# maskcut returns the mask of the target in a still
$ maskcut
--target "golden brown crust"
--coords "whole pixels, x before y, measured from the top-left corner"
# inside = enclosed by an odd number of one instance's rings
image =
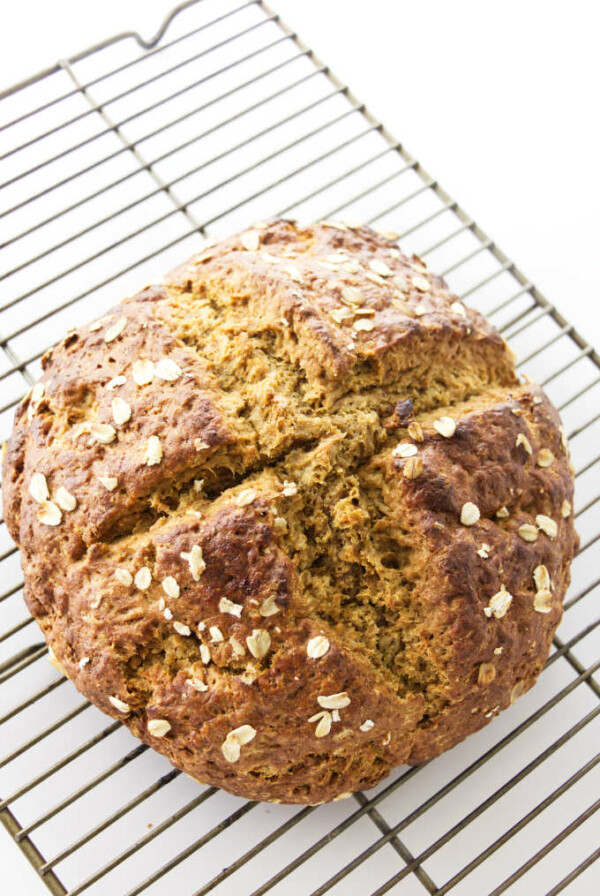
[[[301,368],[308,382],[308,391],[328,407],[346,391],[394,382],[404,383],[411,398],[426,386],[432,394],[428,398],[437,404],[434,384],[451,384],[453,371],[470,369],[470,384],[480,377],[486,382],[514,383],[513,361],[499,334],[475,311],[464,307],[437,276],[428,273],[421,259],[403,257],[394,243],[366,227],[355,229],[318,225],[302,229],[290,222],[279,221],[259,232],[260,251],[248,252],[237,235],[207,250],[166,277],[186,329],[186,313],[180,302],[181,295],[202,299],[225,282],[232,299],[228,307],[231,328],[235,328],[237,317],[257,330],[274,329],[290,361]],[[436,363],[435,352],[444,344],[444,365]]]
[[[72,333],[44,359],[44,377],[19,408],[4,464],[3,493],[7,526],[22,550],[27,602],[62,667],[83,694],[194,777],[250,798],[315,803],[373,785],[400,762],[424,762],[476,730],[533,684],[549,652],[577,543],[571,517],[572,477],[558,415],[539,388],[517,380],[510,351],[479,314],[463,307],[417,258],[402,257],[392,241],[368,229],[322,224],[303,229],[281,221],[263,225],[205,251],[164,280],[122,303],[107,319]]]

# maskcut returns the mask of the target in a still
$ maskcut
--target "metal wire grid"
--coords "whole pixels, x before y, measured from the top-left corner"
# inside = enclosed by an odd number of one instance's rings
[[[401,233],[401,247],[417,252],[446,277],[455,291],[494,320],[520,357],[521,369],[541,381],[562,413],[570,439],[578,486],[575,512],[582,542],[563,624],[538,686],[479,734],[427,766],[399,770],[375,790],[329,806],[298,808],[249,803],[191,781],[88,704],[50,668],[39,632],[23,609],[17,552],[0,524],[0,563],[5,590],[0,599],[0,769],[0,819],[54,894],[168,893],[175,886],[185,893],[421,894],[596,893],[600,850],[592,816],[599,809],[600,619],[594,612],[600,532],[599,476],[600,358],[482,231],[262,1],[194,0],[179,7],[151,41],[125,34],[65,61],[0,96],[1,255],[0,362],[2,436],[8,435],[15,406],[38,374],[40,354],[67,329],[90,318],[201,247],[206,232],[227,232],[258,218],[281,214],[307,219],[352,216]]]

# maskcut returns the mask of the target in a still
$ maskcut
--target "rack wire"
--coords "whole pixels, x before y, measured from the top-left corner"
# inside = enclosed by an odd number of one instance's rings
[[[600,621],[595,604],[599,591],[600,358],[553,306],[387,130],[262,0],[191,0],[174,10],[150,41],[130,32],[114,37],[0,94],[0,327],[1,435],[7,437],[21,395],[39,375],[39,357],[67,328],[86,321],[198,249],[215,230],[224,233],[276,214],[310,219],[353,217],[399,233],[402,248],[417,252],[446,277],[455,292],[486,314],[506,336],[520,359],[520,369],[542,383],[561,412],[570,440],[577,485],[575,513],[582,542],[561,627],[538,685],[488,727],[440,758],[421,767],[399,769],[376,789],[327,806],[302,808],[246,802],[191,781],[86,702],[47,663],[45,645],[24,609],[17,552],[0,522],[0,565],[4,591],[0,605],[0,820],[53,894],[166,894],[176,887],[184,894],[423,894],[591,894],[599,889],[597,819],[600,772]]]

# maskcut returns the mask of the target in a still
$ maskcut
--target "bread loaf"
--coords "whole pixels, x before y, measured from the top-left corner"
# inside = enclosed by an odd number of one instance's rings
[[[540,388],[517,377],[511,350],[481,315],[459,302],[417,256],[403,257],[391,236],[328,221],[306,228],[280,221],[256,226],[202,252],[156,285],[148,286],[96,322],[73,331],[43,358],[43,376],[20,406],[4,463],[5,522],[21,550],[27,605],[41,627],[56,663],[86,697],[193,777],[250,799],[313,804],[372,786],[398,764],[428,761],[486,724],[536,682],[558,623],[577,539],[571,515],[573,480],[560,418]]]

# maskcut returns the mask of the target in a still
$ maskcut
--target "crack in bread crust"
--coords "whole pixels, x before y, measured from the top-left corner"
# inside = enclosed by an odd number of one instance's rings
[[[22,550],[28,603],[65,670],[84,694],[193,776],[251,798],[315,803],[374,784],[396,764],[427,760],[480,727],[536,680],[558,621],[576,539],[569,514],[573,485],[557,414],[539,389],[518,383],[511,355],[496,332],[475,312],[462,306],[417,258],[403,258],[392,242],[370,231],[320,225],[303,230],[288,222],[277,222],[213,247],[118,307],[108,320],[73,333],[44,360],[44,389],[30,396],[19,409],[4,468],[5,519]],[[77,502],[54,527],[39,522],[40,498],[57,496],[61,485]],[[232,762],[221,745],[243,725],[256,732]],[[537,601],[533,571],[545,568],[553,598]],[[498,617],[489,610],[497,593],[511,595],[509,611]],[[170,724],[165,737],[151,735],[154,720]],[[329,708],[326,695],[348,694],[337,710]],[[467,504],[476,509],[474,525],[461,522]]]

